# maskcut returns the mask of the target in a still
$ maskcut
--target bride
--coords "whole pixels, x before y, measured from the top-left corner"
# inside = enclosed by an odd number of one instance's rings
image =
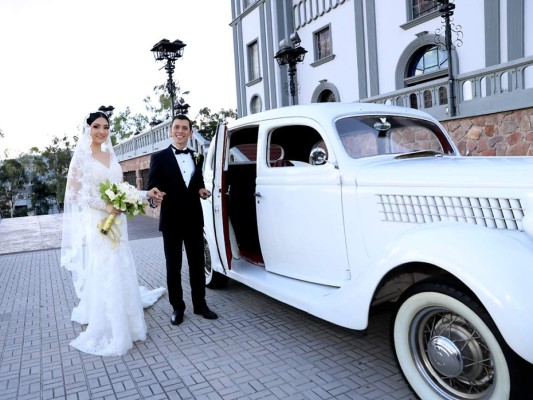
[[[71,320],[88,326],[70,345],[83,352],[101,356],[118,356],[126,354],[133,346],[133,342],[146,339],[147,328],[144,318],[143,307],[150,307],[165,292],[165,288],[150,290],[138,285],[136,269],[128,241],[126,216],[102,199],[99,192],[99,185],[108,179],[112,182],[122,182],[122,171],[112,148],[109,129],[110,119],[104,112],[98,111],[88,115],[84,121],[83,132],[77,143],[69,168],[65,195],[61,255],[61,265],[71,271],[77,296],[81,300],[72,312]],[[117,243],[100,233],[96,225],[111,214],[117,215],[115,222],[121,234]],[[145,198],[153,198],[157,203],[164,194],[155,188],[147,192],[141,192]]]

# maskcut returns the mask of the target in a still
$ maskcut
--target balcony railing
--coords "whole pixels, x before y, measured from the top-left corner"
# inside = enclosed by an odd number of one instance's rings
[[[462,118],[524,108],[533,107],[533,56],[517,60],[495,66],[457,75],[454,81],[456,97],[457,114],[456,118]],[[443,89],[447,94],[448,86],[448,79],[446,77],[426,83],[423,83],[389,93],[361,100],[363,102],[367,102],[398,105],[421,109],[440,120],[450,119],[446,96],[442,96]]]
[[[170,129],[171,121],[169,120],[150,128],[132,137],[120,144],[113,146],[119,162],[151,154],[161,150],[169,146],[172,142],[170,135]],[[193,130],[193,135],[189,141],[189,147],[203,154],[206,153],[210,142],[203,138],[203,136],[195,130]]]

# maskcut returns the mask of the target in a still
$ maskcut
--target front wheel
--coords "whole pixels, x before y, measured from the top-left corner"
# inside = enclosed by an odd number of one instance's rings
[[[204,267],[206,286],[211,289],[217,289],[226,287],[229,279],[224,275],[217,272],[212,269],[211,256],[208,242],[204,236]]]
[[[488,399],[501,400],[510,398],[512,388],[513,398],[523,389],[524,382],[517,378],[519,371],[515,363],[517,356],[507,345],[487,312],[474,298],[450,284],[429,282],[419,284],[406,292],[399,303],[393,322],[393,344],[403,375],[421,399],[473,400]]]

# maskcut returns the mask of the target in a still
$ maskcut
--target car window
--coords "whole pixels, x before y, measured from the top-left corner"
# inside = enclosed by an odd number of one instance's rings
[[[357,158],[388,154],[403,154],[420,151],[430,151],[449,154],[453,153],[453,149],[442,131],[434,124],[428,121],[411,118],[392,116],[358,116],[339,119],[336,123],[337,132],[346,151],[350,157]]]
[[[325,142],[321,135],[313,128],[303,125],[291,125],[274,129],[269,136],[269,148],[267,154],[271,155],[267,162],[270,167],[305,167],[316,166],[324,164],[327,157],[327,147]],[[317,150],[322,150],[325,155],[323,162],[317,162],[313,160],[319,159],[316,155]],[[275,152],[276,157],[271,156],[277,148],[281,149],[280,152]]]
[[[233,131],[228,134],[229,150],[228,158],[229,164],[244,164],[255,163],[257,159],[257,146],[258,130],[255,126],[243,129]]]

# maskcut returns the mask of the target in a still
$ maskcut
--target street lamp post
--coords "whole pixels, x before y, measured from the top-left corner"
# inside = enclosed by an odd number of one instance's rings
[[[165,69],[168,75],[167,88],[171,102],[171,111],[172,119],[174,116],[174,107],[176,87],[173,80],[173,74],[175,67],[175,61],[183,55],[183,51],[186,44],[178,39],[172,42],[166,39],[163,39],[155,44],[151,50],[154,54],[154,57],[156,61],[166,60]]]
[[[460,26],[456,26],[451,22],[455,7],[452,0],[436,0],[439,5],[438,9],[444,21],[444,45],[447,52],[448,62],[448,82],[449,106],[450,116],[456,116],[456,105],[455,86],[452,57],[453,57],[452,50],[454,48],[452,36],[452,31],[457,34],[457,44],[459,47],[462,43],[462,32]],[[438,29],[436,34],[438,34],[440,29]]]
[[[288,87],[286,87],[287,92],[291,97],[291,104],[295,105],[295,97],[298,92],[298,84],[295,78],[296,72],[296,64],[303,61],[307,50],[300,46],[301,41],[297,33],[293,33],[290,37],[292,44],[291,46],[285,38],[280,42],[278,51],[274,57],[280,66],[288,65],[288,72],[289,78]]]

